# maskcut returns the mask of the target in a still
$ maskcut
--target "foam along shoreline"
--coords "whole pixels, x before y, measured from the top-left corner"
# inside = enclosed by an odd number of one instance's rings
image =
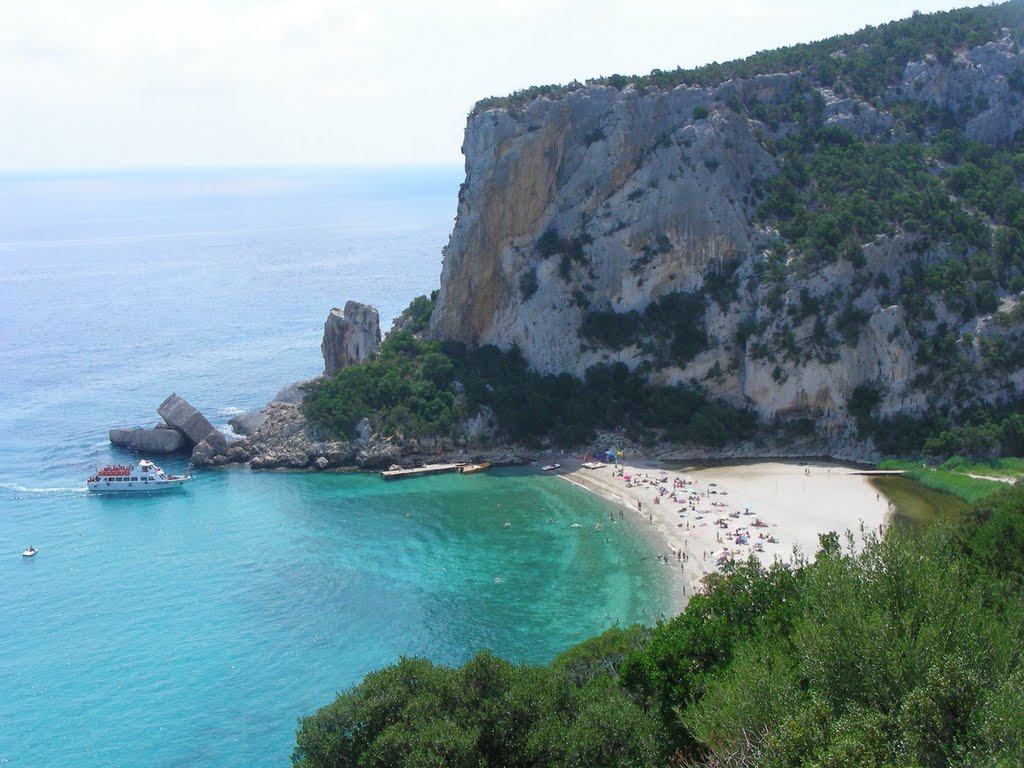
[[[796,553],[811,559],[818,549],[819,534],[836,530],[844,544],[847,530],[859,540],[862,530],[880,532],[889,521],[890,504],[857,469],[823,461],[795,462],[769,461],[745,464],[667,469],[656,459],[627,457],[627,462],[593,469],[584,468],[578,459],[561,459],[563,478],[620,504],[637,523],[651,532],[665,566],[673,570],[677,606],[681,610],[690,596],[700,591],[705,576],[718,570],[723,557],[744,560],[752,554],[767,566],[778,560],[793,563]]]

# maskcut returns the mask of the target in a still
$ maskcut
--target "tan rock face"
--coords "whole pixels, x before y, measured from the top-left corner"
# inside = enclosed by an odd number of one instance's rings
[[[467,180],[461,192],[458,218],[445,253],[440,292],[430,328],[435,335],[473,343],[518,344],[531,364],[542,371],[570,371],[578,374],[600,359],[600,353],[581,354],[576,336],[582,316],[581,295],[591,307],[620,310],[641,309],[662,294],[700,286],[703,269],[752,249],[749,215],[753,202],[748,192],[754,180],[774,173],[774,159],[753,139],[746,119],[720,106],[712,92],[686,88],[650,95],[601,87],[578,91],[559,101],[540,99],[519,112],[492,110],[475,116],[468,125],[465,142]],[[564,265],[564,253],[543,257],[536,244],[548,229],[565,240],[585,244],[586,257]],[[538,276],[538,291],[524,302],[519,281],[531,270]]]
[[[325,364],[324,376],[330,377],[347,367],[364,361],[380,349],[381,338],[378,312],[373,307],[349,300],[342,311],[337,308],[332,309],[325,323],[323,340],[321,346]]]

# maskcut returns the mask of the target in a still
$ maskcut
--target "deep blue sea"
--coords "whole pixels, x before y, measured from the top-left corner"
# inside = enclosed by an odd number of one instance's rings
[[[610,523],[607,503],[557,478],[524,469],[386,483],[374,475],[199,470],[189,490],[154,496],[89,497],[83,481],[98,465],[135,459],[108,446],[109,427],[156,423],[155,407],[172,391],[185,397],[222,427],[234,413],[259,407],[287,383],[321,374],[320,339],[328,310],[352,298],[378,307],[384,330],[412,298],[437,288],[443,248],[454,218],[462,169],[217,170],[0,176],[0,766],[288,766],[297,719],[403,654],[457,665],[484,647],[521,663],[540,663],[614,623],[648,622],[670,606],[669,583],[648,542],[626,523]],[[169,471],[187,469],[181,458],[159,461]],[[32,560],[20,554],[30,543],[40,550]]]

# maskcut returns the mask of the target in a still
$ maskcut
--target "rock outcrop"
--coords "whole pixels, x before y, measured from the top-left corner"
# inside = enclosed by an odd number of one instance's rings
[[[114,428],[109,431],[109,439],[112,444],[130,450],[151,453],[175,453],[186,449],[187,443],[183,434],[173,428],[154,428],[134,427],[132,428]]]
[[[227,443],[218,432],[210,436],[196,447],[192,455],[193,465],[203,466],[248,463],[253,469],[307,469],[326,470],[352,466],[364,469],[383,469],[396,463],[413,466],[440,460],[455,461],[488,461],[496,465],[522,464],[527,460],[521,452],[505,446],[496,446],[485,438],[493,436],[493,416],[483,413],[467,425],[465,430],[470,437],[458,441],[448,437],[420,439],[374,434],[367,418],[360,420],[353,440],[337,440],[325,435],[307,420],[299,405],[275,400],[263,408],[264,422],[255,432],[244,439]]]
[[[262,427],[268,418],[267,407],[259,410],[241,414],[230,419],[228,423],[236,433],[245,436],[252,435]],[[300,381],[286,386],[279,390],[270,403],[282,403],[294,405],[301,405],[305,394],[303,387],[308,381]]]
[[[215,429],[194,447],[191,458],[194,465],[201,465],[230,463],[227,454],[229,445],[224,435]]]
[[[247,436],[252,434],[260,428],[266,420],[266,413],[262,410],[244,413],[231,418],[228,423],[235,432],[240,435]]]
[[[281,468],[302,469],[314,467],[323,469],[354,464],[355,446],[345,441],[332,440],[319,433],[306,419],[298,405],[274,400],[263,409],[264,420],[260,427],[245,439],[227,445],[199,444],[191,459],[197,466],[248,462],[254,468]]]
[[[998,40],[958,52],[945,62],[932,55],[921,61],[908,64],[904,73],[900,91],[903,98],[924,102],[952,113],[967,114],[966,132],[969,137],[992,144],[1002,143],[1024,127],[1024,101],[1014,89],[1019,89],[1024,68],[1024,56],[1009,30],[1003,29]]]
[[[191,446],[198,445],[212,433],[216,431],[214,427],[204,415],[185,400],[173,392],[156,410],[164,420],[166,424],[182,433],[188,440]]]
[[[336,308],[332,308],[324,326],[324,333],[321,348],[325,363],[324,376],[331,377],[344,368],[364,361],[379,350],[381,341],[379,318],[377,310],[370,306],[353,301],[347,301],[343,311]]]

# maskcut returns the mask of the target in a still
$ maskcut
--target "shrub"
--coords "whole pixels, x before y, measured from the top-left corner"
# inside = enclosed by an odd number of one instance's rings
[[[542,257],[546,258],[560,252],[562,248],[561,239],[557,229],[553,227],[549,227],[541,236],[536,243],[537,250]]]
[[[535,268],[531,267],[522,272],[519,278],[519,286],[521,299],[524,303],[529,300],[535,294],[539,287],[537,274]]]

